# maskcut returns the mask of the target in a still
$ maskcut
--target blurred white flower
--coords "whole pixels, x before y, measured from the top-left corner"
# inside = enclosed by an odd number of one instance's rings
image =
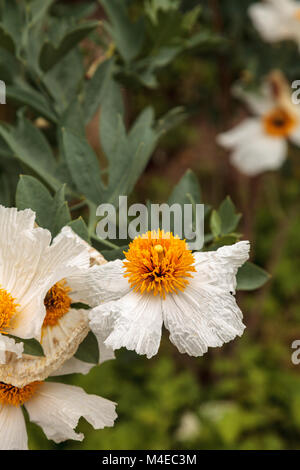
[[[123,347],[141,354],[146,354],[149,359],[157,353],[160,343],[163,322],[170,333],[170,339],[177,347],[181,353],[186,353],[192,356],[202,356],[209,347],[218,347],[242,334],[245,327],[242,321],[242,314],[235,301],[236,276],[238,268],[243,265],[248,258],[249,242],[243,241],[230,246],[225,246],[214,252],[199,252],[192,254],[185,241],[175,237],[171,234],[160,232],[149,232],[137,238],[130,244],[125,261],[117,260],[101,266],[98,272],[103,304],[92,310],[89,314],[91,330],[109,347],[116,349]]]
[[[249,8],[249,14],[255,26],[265,41],[274,42],[284,40],[292,40],[296,42],[300,49],[300,4],[298,1],[290,0],[265,0],[265,2],[253,4]]]
[[[275,72],[271,74],[269,82],[265,83],[260,93],[253,93],[239,92],[239,96],[247,103],[250,109],[256,116],[246,119],[231,130],[218,135],[217,142],[226,149],[232,150],[231,159],[231,163],[241,172],[250,176],[254,176],[265,171],[271,170],[275,170],[281,167],[287,156],[288,148],[288,139],[295,145],[300,146],[300,106],[296,105],[292,103],[290,90],[287,84],[279,72]]]
[[[207,421],[214,423],[216,423],[222,420],[226,414],[230,413],[236,410],[237,406],[235,403],[228,401],[210,401],[201,405],[199,410],[201,418],[203,418]]]
[[[82,441],[85,435],[74,432],[80,417],[84,417],[95,429],[101,429],[113,426],[117,416],[115,410],[116,404],[106,399],[85,393],[80,387],[50,382],[33,382],[21,388],[0,382],[0,450],[28,450],[26,426],[22,410],[23,403],[28,413],[30,420],[42,428],[47,438],[59,443],[68,439]]]
[[[180,441],[184,442],[189,441],[196,438],[201,432],[203,426],[196,414],[191,412],[187,412],[182,415],[179,426],[176,431],[176,438]]]

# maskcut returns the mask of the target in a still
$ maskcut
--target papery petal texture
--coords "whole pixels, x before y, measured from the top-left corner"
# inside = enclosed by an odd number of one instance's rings
[[[234,295],[236,287],[236,277],[239,267],[243,265],[249,256],[249,242],[243,241],[230,246],[225,246],[214,252],[206,252],[194,253],[196,270],[185,289],[176,293],[169,293],[165,297],[155,296],[151,293],[142,293],[131,290],[120,299],[105,303],[95,308],[89,313],[90,327],[97,337],[104,340],[104,344],[114,349],[125,347],[130,350],[134,350],[139,354],[145,354],[149,359],[157,353],[161,339],[162,321],[170,332],[170,340],[176,345],[180,352],[184,352],[193,356],[199,356],[205,353],[209,347],[218,347],[243,333],[245,327],[242,321],[242,314],[236,303]],[[113,282],[118,283],[119,278],[123,273],[116,273]]]
[[[28,450],[28,443],[27,433],[26,429],[24,416],[21,408],[10,405],[6,405],[0,404],[0,450]]]
[[[73,356],[73,357],[63,363],[63,365],[52,373],[51,376],[60,376],[78,373],[85,375],[89,373],[91,369],[95,366],[95,364],[91,364],[80,360]]]
[[[134,350],[139,354],[146,354],[149,359],[157,353],[161,338],[162,321],[161,300],[159,296],[155,297],[151,294],[140,295],[132,290],[120,300],[102,305],[91,311],[89,316],[90,320],[90,327],[95,334],[103,341],[103,335],[106,331],[107,338],[104,342],[105,345],[115,350],[124,347],[130,350]]]
[[[242,315],[233,295],[235,291],[237,270],[249,257],[249,242],[240,242],[234,245],[222,247],[215,252],[204,252],[195,254],[196,260],[195,264],[197,271],[185,290],[179,294],[169,296],[162,304],[165,327],[170,331],[170,340],[176,345],[180,352],[195,356],[200,356],[207,352],[208,347],[219,347],[243,333],[245,327],[242,321]]]
[[[84,437],[83,434],[74,432],[80,417],[84,417],[95,429],[100,429],[113,426],[117,415],[115,411],[116,404],[104,398],[87,394],[79,387],[68,385],[48,382],[41,385],[33,398],[26,403],[25,406],[29,414],[30,420],[41,426],[48,439],[52,439],[57,443],[70,439],[81,441]]]
[[[71,290],[70,296],[72,303],[81,302],[92,306],[100,303],[99,284],[93,275],[97,266],[91,267],[92,263],[105,262],[101,255],[75,234],[70,227],[65,227],[52,243],[50,232],[34,226],[34,213],[30,211],[18,211],[14,209],[8,209],[0,207],[0,283],[15,299],[18,304],[17,313],[13,318],[8,333],[21,338],[35,338],[42,342],[46,357],[20,356],[23,343],[15,344],[14,339],[0,339],[0,380],[21,387],[32,381],[45,379],[72,357],[89,331],[87,311],[83,309],[71,309],[59,319],[55,326],[44,326],[46,311],[44,302],[46,294],[57,282],[64,281]],[[114,357],[112,351],[106,348],[101,342],[103,361]]]
[[[31,210],[20,211],[0,206],[0,284],[15,300],[18,305],[16,313],[7,332],[22,338],[33,338],[40,339],[42,325],[46,314],[44,299],[47,292],[55,283],[69,276],[76,275],[79,269],[87,268],[89,264],[89,256],[86,248],[70,235],[71,229],[67,228],[51,244],[51,235],[48,230],[34,227],[34,214]]]
[[[95,277],[95,281],[98,287],[98,292],[100,303],[104,303],[115,300],[119,299],[125,295],[130,291],[130,286],[127,279],[124,276],[125,271],[124,270],[123,261],[118,259],[107,263],[100,266],[94,267],[93,273]]]

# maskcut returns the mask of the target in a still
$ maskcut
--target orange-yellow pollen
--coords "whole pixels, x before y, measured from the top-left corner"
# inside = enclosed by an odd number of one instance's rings
[[[0,382],[0,403],[6,405],[21,406],[33,396],[37,389],[39,385],[43,383],[39,381],[35,381],[21,388],[16,387],[12,385]]]
[[[124,252],[126,259],[124,262],[125,272],[124,276],[127,277],[132,288],[136,291],[151,293],[155,296],[158,294],[164,299],[167,293],[183,291],[189,282],[188,278],[192,277],[191,273],[196,271],[194,264],[194,257],[191,251],[189,250],[185,241],[173,236],[173,233],[165,233],[160,230],[158,232],[154,231],[149,231],[145,234],[136,238],[130,243],[128,252]]]
[[[46,315],[44,321],[43,326],[54,326],[58,323],[59,319],[65,315],[69,311],[72,301],[68,294],[70,293],[71,289],[67,285],[65,280],[56,283],[48,292],[45,297],[44,302],[46,309]]]
[[[14,316],[15,315],[17,310],[18,304],[15,303],[15,299],[4,289],[0,287],[0,333],[5,333],[5,330],[9,328],[11,325],[11,321]]]
[[[163,261],[162,260],[164,256],[164,248],[159,244],[158,244],[154,246],[154,250],[157,252],[159,261]]]
[[[287,137],[293,130],[297,124],[297,119],[294,114],[282,108],[279,107],[274,109],[267,114],[263,118],[263,122],[264,128],[266,133],[274,137]]]

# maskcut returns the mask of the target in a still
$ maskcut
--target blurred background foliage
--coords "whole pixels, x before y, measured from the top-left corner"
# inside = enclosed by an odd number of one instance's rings
[[[95,238],[93,212],[98,202],[114,200],[120,179],[132,202],[159,202],[181,198],[181,203],[190,191],[207,205],[206,243],[213,250],[218,244],[233,243],[241,235],[252,242],[251,260],[266,269],[273,277],[267,284],[265,272],[247,273],[246,290],[263,285],[259,291],[238,293],[238,301],[244,314],[247,328],[243,336],[219,350],[215,348],[199,359],[181,355],[169,342],[165,333],[158,357],[149,361],[127,351],[117,351],[117,359],[94,368],[88,376],[74,376],[61,379],[118,402],[119,419],[113,429],[94,431],[83,419],[78,426],[87,435],[83,443],[69,442],[54,446],[36,425],[30,424],[30,448],[36,449],[300,449],[300,368],[291,362],[291,342],[300,337],[299,288],[300,233],[299,204],[300,153],[291,146],[288,159],[280,172],[249,178],[240,174],[230,165],[226,154],[215,142],[216,135],[239,121],[248,111],[231,94],[232,85],[239,81],[254,89],[263,77],[274,68],[281,69],[289,80],[300,79],[300,64],[297,46],[288,42],[272,45],[263,43],[246,13],[253,0],[165,0],[33,1],[1,0],[0,57],[0,77],[7,85],[8,106],[1,106],[0,147],[0,196],[2,205],[14,205],[17,186],[17,206],[36,204],[40,225],[50,228],[54,235],[66,222],[110,258],[121,255],[120,247],[105,245]],[[89,176],[102,179],[101,185],[89,185],[89,179],[76,178],[83,164],[89,167]],[[42,218],[44,204],[53,208],[52,217]],[[232,224],[224,230],[223,212]],[[141,131],[144,148],[138,147]],[[18,180],[19,172],[27,175]],[[201,186],[195,190],[195,179]],[[101,103],[100,124],[98,109]]]

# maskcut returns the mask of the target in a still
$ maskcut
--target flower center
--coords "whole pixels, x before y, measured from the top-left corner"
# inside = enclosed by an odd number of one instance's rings
[[[46,308],[46,315],[44,321],[43,326],[54,326],[58,323],[59,319],[65,315],[69,311],[71,304],[71,299],[68,294],[70,293],[71,289],[67,285],[65,280],[58,282],[48,291],[44,300],[44,304]]]
[[[298,8],[294,13],[294,18],[295,16],[296,20],[300,21],[300,8]]]
[[[2,330],[5,330],[10,327],[11,320],[16,313],[16,310],[18,306],[19,305],[15,303],[15,299],[5,290],[6,289],[0,288],[0,332],[3,333],[5,332]]]
[[[128,252],[124,253],[126,258],[124,265],[126,273],[124,276],[129,278],[129,283],[134,290],[142,293],[147,292],[152,292],[155,296],[158,294],[164,298],[167,293],[183,291],[189,282],[187,278],[193,277],[191,273],[196,271],[194,265],[194,258],[185,241],[173,236],[173,233],[165,233],[160,230],[158,232],[152,231],[136,238],[130,243]]]
[[[43,383],[39,381],[35,381],[21,388],[16,387],[12,385],[0,382],[0,403],[6,405],[11,405],[18,406],[22,405],[32,397],[36,391],[39,385]]]
[[[263,117],[263,122],[266,133],[272,136],[281,137],[285,137],[289,135],[297,123],[297,119],[293,114],[289,113],[284,109],[280,108],[276,108]]]

